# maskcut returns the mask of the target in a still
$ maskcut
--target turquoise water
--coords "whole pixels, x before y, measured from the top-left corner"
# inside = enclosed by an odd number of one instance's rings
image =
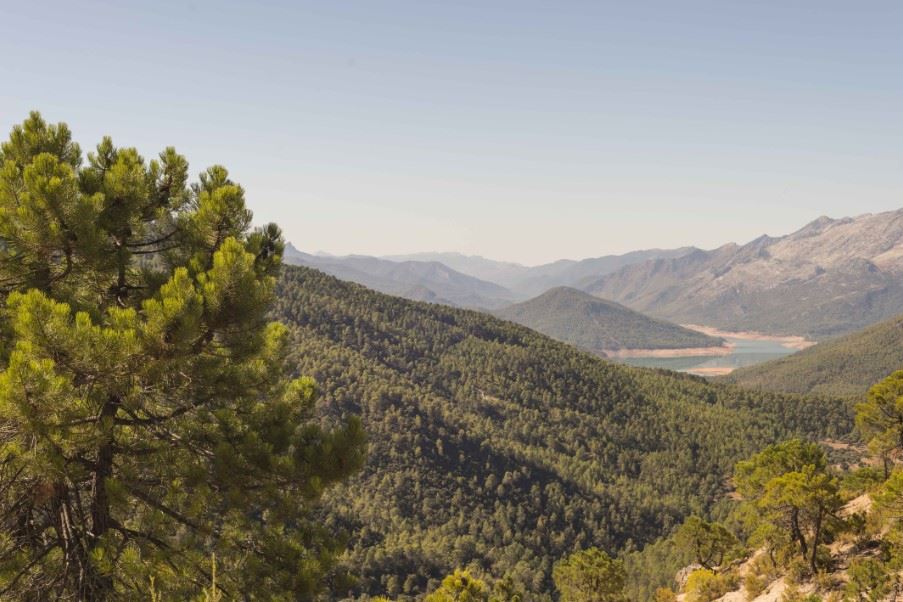
[[[619,361],[633,366],[664,368],[677,371],[693,371],[702,369],[721,368],[729,368],[733,369],[756,364],[773,359],[779,358],[794,353],[795,349],[785,347],[777,341],[740,339],[725,336],[726,340],[735,345],[731,354],[722,356],[689,356],[664,358],[660,357],[648,357],[626,358]]]

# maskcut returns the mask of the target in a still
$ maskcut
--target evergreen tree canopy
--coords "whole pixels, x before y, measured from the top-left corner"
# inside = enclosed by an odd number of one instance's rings
[[[444,578],[440,587],[425,598],[426,602],[486,602],[489,598],[489,589],[485,582],[472,576],[468,571],[458,569],[452,574]]]
[[[898,370],[870,388],[866,401],[856,405],[856,425],[864,439],[868,442],[870,450],[885,461],[885,471],[887,472],[890,458],[903,452],[903,370]]]
[[[626,602],[625,591],[626,572],[622,561],[613,559],[603,551],[596,548],[590,548],[575,553],[554,565],[553,578],[563,602]]]
[[[285,379],[286,328],[266,321],[284,246],[275,225],[252,231],[243,191],[222,167],[211,167],[189,186],[187,161],[170,147],[151,162],[105,138],[85,160],[64,124],[50,125],[34,112],[0,148],[0,591],[0,598],[132,599],[154,579],[156,591],[184,600],[209,584],[210,554],[217,555],[220,589],[229,596],[272,599],[308,597],[318,590],[337,550],[335,538],[307,517],[322,490],[362,465],[364,443],[359,423],[352,418],[340,425],[322,426],[312,419],[316,390],[311,379]]]
[[[720,523],[707,521],[697,516],[691,516],[683,524],[675,534],[675,541],[680,549],[690,553],[698,564],[707,569],[712,569],[720,566],[724,561],[726,554],[739,543],[731,532]]]
[[[368,464],[357,477],[326,493],[324,523],[353,534],[343,561],[359,577],[350,595],[420,596],[437,589],[442,579],[457,567],[478,567],[487,583],[508,578],[532,600],[553,591],[552,564],[576,550],[594,546],[621,553],[630,567],[629,600],[644,600],[693,558],[666,553],[667,563],[632,563],[629,550],[644,546],[681,524],[690,515],[710,516],[736,461],[776,441],[800,435],[817,439],[846,435],[852,427],[852,412],[845,400],[766,393],[713,384],[699,377],[616,365],[487,314],[387,296],[308,268],[284,266],[273,313],[293,331],[291,358],[298,374],[313,375],[323,390],[323,417],[360,414],[368,432]]]
[[[824,542],[829,520],[833,518],[842,505],[838,480],[828,472],[826,454],[817,444],[796,439],[770,446],[750,459],[737,464],[734,478],[739,491],[754,504],[764,520],[763,526],[776,534],[787,534],[798,547],[800,554],[807,559],[813,573],[817,572],[817,554],[819,544]]]

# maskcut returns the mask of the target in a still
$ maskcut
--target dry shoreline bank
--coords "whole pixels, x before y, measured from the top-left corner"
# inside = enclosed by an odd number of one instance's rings
[[[639,358],[643,357],[664,358],[679,357],[702,356],[723,356],[731,354],[735,346],[729,343],[723,346],[716,347],[661,349],[632,349],[604,350],[606,357],[613,358]]]
[[[730,332],[702,325],[690,324],[682,324],[683,327],[712,336],[726,339],[726,343],[719,347],[704,347],[669,349],[631,349],[609,350],[604,351],[606,357],[614,359],[645,358],[676,358],[709,356],[716,357],[729,356],[735,352],[737,345],[735,341],[767,341],[774,342],[787,349],[797,351],[810,347],[816,343],[798,335],[769,335],[752,331]],[[708,377],[726,375],[733,371],[735,367],[727,366],[701,366],[685,370],[689,373]]]
[[[789,349],[802,350],[815,345],[816,341],[811,341],[802,336],[796,335],[769,335],[754,331],[743,331],[735,332],[719,330],[719,329],[702,325],[690,324],[682,324],[683,327],[703,333],[711,336],[747,340],[774,341]]]

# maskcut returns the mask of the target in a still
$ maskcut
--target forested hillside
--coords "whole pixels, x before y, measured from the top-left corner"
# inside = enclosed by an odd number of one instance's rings
[[[796,393],[819,393],[851,396],[864,394],[871,385],[896,370],[903,368],[903,316],[899,316],[858,332],[822,343],[801,352],[776,360],[737,370],[723,379],[747,387]]]
[[[473,312],[386,296],[310,269],[284,267],[274,315],[289,326],[296,344],[290,359],[300,374],[312,374],[322,386],[325,418],[359,413],[370,439],[369,462],[360,475],[328,497],[326,524],[349,529],[348,567],[361,578],[353,593],[416,595],[434,588],[454,567],[474,564],[494,577],[510,576],[519,587],[536,594],[551,592],[551,564],[576,549],[595,545],[613,552],[644,545],[683,520],[691,512],[704,512],[721,491],[733,462],[772,442],[797,432],[813,436],[841,436],[851,428],[849,408],[841,402],[746,391],[672,373],[635,369],[609,363],[516,325]]]
[[[717,347],[724,344],[723,339],[709,336],[663,320],[654,319],[616,303],[598,298],[573,288],[559,287],[550,290],[531,300],[494,311],[492,315],[524,325],[558,340],[563,341],[597,354],[624,349],[670,349],[710,347]]]
[[[837,455],[842,447],[829,442],[789,440],[774,444],[736,465],[730,480],[735,495],[726,495],[709,516],[691,516],[672,534],[639,552],[627,555],[618,575],[599,580],[627,595],[602,599],[622,601],[689,602],[888,602],[898,600],[903,588],[903,522],[899,519],[903,502],[903,467],[900,462],[903,445],[903,370],[898,370],[873,385],[855,406],[857,433],[863,446],[856,453],[841,460]],[[582,575],[603,575],[604,557]]]

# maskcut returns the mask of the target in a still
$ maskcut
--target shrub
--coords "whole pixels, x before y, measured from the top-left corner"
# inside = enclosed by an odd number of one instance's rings
[[[708,569],[698,569],[689,575],[685,588],[686,598],[686,602],[710,602],[722,596],[731,590],[733,586],[733,580],[725,575],[719,575]]]
[[[676,594],[669,588],[659,587],[655,593],[654,602],[676,602],[677,598]]]
[[[786,565],[786,579],[789,585],[797,585],[807,579],[810,575],[810,571],[806,562],[800,558],[795,558]]]
[[[878,560],[868,558],[857,560],[852,563],[848,572],[849,581],[845,589],[846,599],[858,602],[876,602],[883,599],[891,590],[891,579],[885,566]]]
[[[804,594],[800,592],[798,586],[795,584],[789,584],[782,597],[780,602],[822,602],[822,598],[816,594],[813,593],[809,594]]]
[[[760,594],[764,592],[769,582],[765,577],[749,572],[744,579],[744,588],[748,600],[752,600]]]

